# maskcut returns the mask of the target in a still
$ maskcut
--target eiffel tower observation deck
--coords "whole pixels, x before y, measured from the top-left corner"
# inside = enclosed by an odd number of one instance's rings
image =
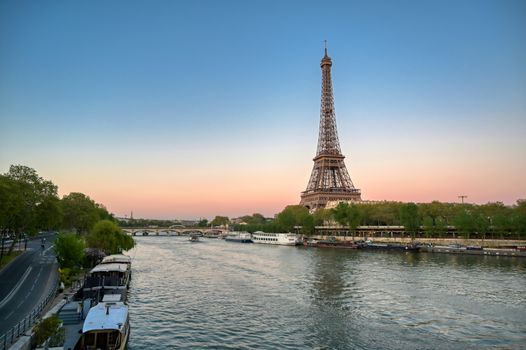
[[[312,210],[324,208],[328,201],[347,200],[361,201],[361,194],[360,190],[355,188],[345,165],[338,138],[334,106],[334,101],[332,88],[331,73],[332,61],[327,52],[327,48],[325,46],[325,54],[321,61],[322,81],[320,124],[317,151],[316,155],[313,160],[314,164],[309,182],[305,191],[301,193],[301,199],[300,204]]]

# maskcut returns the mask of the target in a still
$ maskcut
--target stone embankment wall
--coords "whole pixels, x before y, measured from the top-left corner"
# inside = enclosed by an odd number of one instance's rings
[[[447,246],[451,244],[460,244],[466,246],[479,246],[491,248],[503,248],[513,246],[526,246],[526,240],[508,240],[484,239],[486,240],[478,239],[448,238],[415,238],[414,242],[425,244],[442,245]],[[394,237],[375,237],[370,239],[375,242],[380,243],[401,243],[405,244],[412,243],[411,238],[407,237],[406,238]],[[343,240],[352,240],[352,236],[336,236],[336,239]],[[327,239],[328,236],[317,235],[311,237],[318,239]],[[355,237],[355,240],[363,239],[360,237]]]

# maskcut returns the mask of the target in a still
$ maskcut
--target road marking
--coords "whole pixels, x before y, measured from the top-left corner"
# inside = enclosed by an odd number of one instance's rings
[[[51,245],[51,246],[44,250],[42,255],[45,255],[52,247],[53,249],[53,245]]]
[[[7,320],[14,312],[15,311],[11,311],[5,318],[4,316],[4,320]]]
[[[30,265],[28,268],[12,290],[11,291],[0,303],[0,308],[2,307],[11,299],[21,286],[22,284],[28,276],[32,269],[32,268]]]

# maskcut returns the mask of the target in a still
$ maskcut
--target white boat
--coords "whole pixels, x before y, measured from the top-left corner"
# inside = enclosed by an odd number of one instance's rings
[[[128,306],[121,302],[101,302],[90,309],[86,317],[82,330],[82,336],[76,348],[87,350],[121,350],[126,349],[128,341],[130,330],[128,310]]]
[[[246,232],[232,232],[225,237],[225,241],[235,242],[242,243],[252,243],[252,238],[250,233]]]
[[[261,231],[257,231],[252,234],[253,243],[265,244],[284,245],[297,245],[301,244],[301,239],[299,235],[291,233],[266,233]]]

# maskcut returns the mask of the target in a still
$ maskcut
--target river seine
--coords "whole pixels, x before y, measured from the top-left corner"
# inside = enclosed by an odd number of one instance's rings
[[[130,349],[307,349],[481,349],[485,348],[526,349],[526,259],[515,258],[379,252],[242,244],[202,238],[200,243],[190,243],[186,237],[136,237],[137,247],[128,253],[133,259],[133,277],[129,293],[131,325]]]

